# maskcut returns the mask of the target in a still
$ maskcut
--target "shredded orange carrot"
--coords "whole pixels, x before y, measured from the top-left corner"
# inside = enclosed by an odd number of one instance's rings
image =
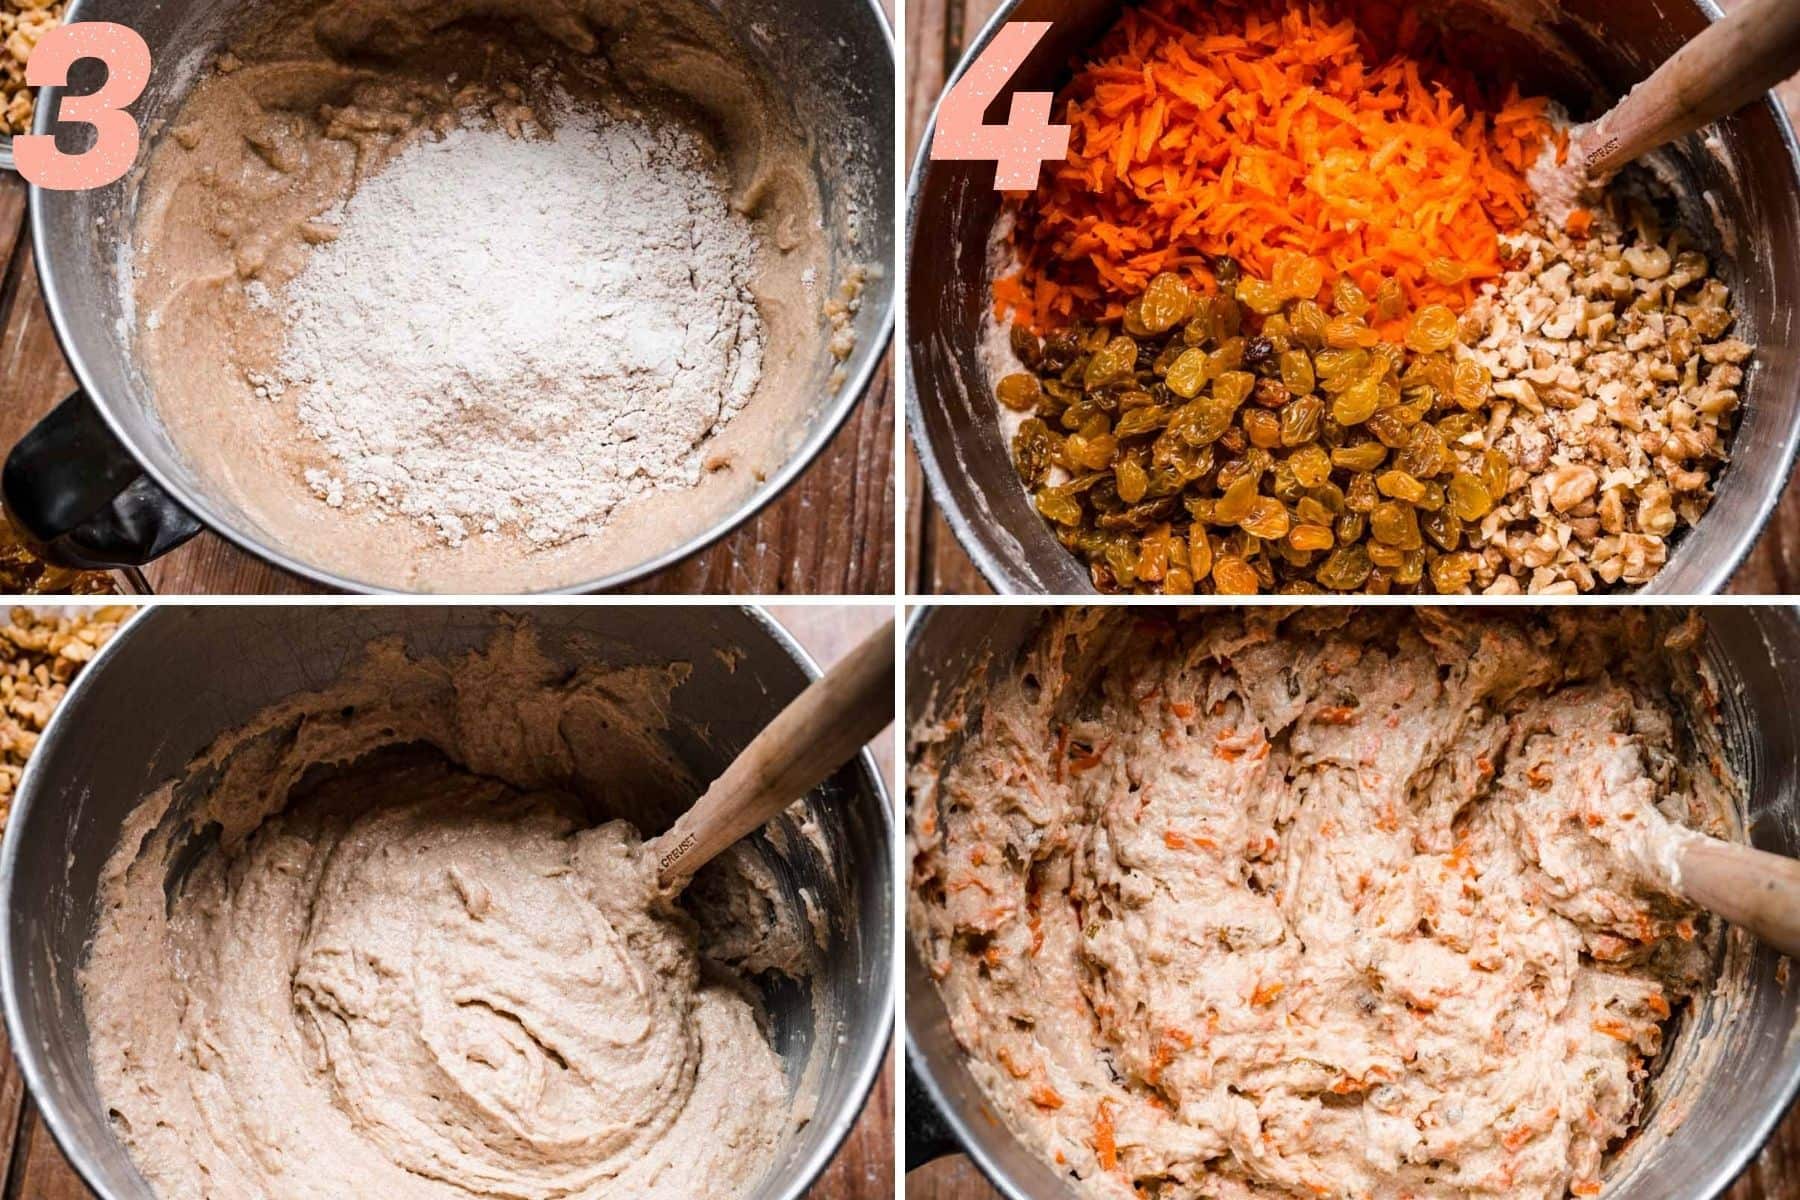
[[[1094,1125],[1094,1140],[1093,1147],[1102,1170],[1110,1172],[1117,1168],[1117,1153],[1114,1126],[1110,1106],[1103,1101],[1098,1107]]]
[[[1281,982],[1274,982],[1259,986],[1253,993],[1251,999],[1252,1004],[1259,1007],[1264,1006],[1274,1001],[1285,989],[1285,984]]]
[[[1441,302],[1460,312],[1482,281],[1501,274],[1497,234],[1523,224],[1532,204],[1524,174],[1553,133],[1543,100],[1484,84],[1473,71],[1450,65],[1411,10],[1396,21],[1379,0],[1344,0],[1332,9],[1287,0],[1151,0],[1128,9],[1060,96],[1059,118],[1071,126],[1070,149],[1035,192],[1020,198],[1013,235],[1023,270],[994,283],[996,310],[1046,330],[1079,318],[1116,318],[1157,272],[1175,271],[1208,288],[1214,256],[1231,255],[1249,275],[1271,280],[1279,252],[1300,252],[1322,265],[1322,294],[1344,275],[1370,294],[1391,277],[1412,307]]]
[[[1053,1110],[1061,1108],[1065,1102],[1056,1089],[1048,1084],[1044,1084],[1032,1091],[1029,1096],[1033,1103],[1043,1108]]]
[[[1029,1077],[1032,1072],[1030,1067],[1021,1065],[1015,1062],[1007,1048],[1001,1045],[996,1051],[996,1058],[1014,1079],[1024,1079]]]

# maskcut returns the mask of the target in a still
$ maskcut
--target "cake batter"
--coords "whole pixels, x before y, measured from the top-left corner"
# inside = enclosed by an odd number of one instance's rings
[[[828,262],[811,142],[796,114],[719,18],[691,0],[630,4],[614,0],[281,0],[229,35],[150,154],[133,235],[137,343],[170,437],[218,497],[299,558],[369,586],[462,592],[514,591],[577,584],[700,534],[784,461],[819,381],[831,367]],[[530,355],[508,367],[528,379],[511,403],[490,380],[465,429],[450,404],[438,445],[387,446],[367,414],[344,415],[350,402],[409,403],[405,390],[358,387],[356,397],[334,396],[366,339],[374,364],[397,360],[377,343],[440,304],[492,304],[494,329],[481,334],[477,313],[433,323],[401,341],[415,357],[435,336],[461,354],[483,340],[508,354],[506,308],[528,297],[552,315],[615,293],[601,261],[535,274],[503,238],[491,296],[446,295],[344,323],[342,346],[287,345],[288,288],[356,221],[371,218],[350,201],[423,142],[478,145],[495,132],[532,145],[594,124],[641,141],[670,133],[633,171],[668,169],[669,188],[711,190],[699,228],[717,228],[727,208],[754,249],[730,256],[744,277],[723,279],[713,256],[672,244],[668,254],[696,258],[692,311],[646,302],[634,326],[630,291],[587,324],[619,351],[590,363]],[[552,466],[581,459],[555,443],[559,424],[530,405],[538,389],[569,391],[571,434],[593,449],[597,521],[551,514],[571,488]],[[469,187],[465,238],[445,237],[443,254],[485,239],[534,197],[522,171],[517,195]],[[573,423],[639,381],[650,363],[665,396],[663,423],[639,420],[637,397],[615,428],[592,432]],[[674,430],[693,443],[674,470],[657,461],[634,473],[633,450]],[[657,217],[624,194],[591,196],[591,216]],[[425,374],[415,408],[458,388]],[[565,303],[520,286],[519,272],[541,289],[568,282]],[[564,268],[581,246],[537,246]],[[707,179],[687,166],[693,144],[704,146]],[[545,468],[534,477],[531,444],[544,439]],[[312,389],[289,387],[298,360]],[[500,480],[508,495],[468,499]],[[643,235],[668,236],[665,221]]]
[[[752,931],[708,929],[750,908],[729,899],[699,922],[659,890],[630,816],[695,789],[655,726],[682,668],[596,670],[562,681],[518,630],[457,665],[412,661],[398,645],[382,645],[338,683],[281,705],[221,741],[137,810],[103,880],[104,912],[81,977],[96,1081],[131,1157],[161,1197],[290,1200],[377,1196],[396,1200],[726,1198],[748,1193],[809,1109],[791,1099],[781,1063],[760,1027],[750,970],[805,971],[811,936],[799,918]],[[756,887],[733,866],[698,882],[687,904]],[[759,963],[737,962],[731,939],[757,947]]]
[[[1688,739],[1650,614],[1563,610],[1549,615],[1334,608],[1295,612],[1081,612],[1053,621],[983,695],[918,727],[911,778],[912,930],[976,1077],[1006,1124],[1093,1197],[1560,1197],[1598,1194],[1604,1154],[1633,1128],[1672,1013],[1707,981],[1706,918],[1664,892],[1648,869],[1682,824],[1722,833],[1727,793]]]

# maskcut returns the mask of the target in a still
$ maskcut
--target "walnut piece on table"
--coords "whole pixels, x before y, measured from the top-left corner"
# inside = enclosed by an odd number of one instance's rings
[[[13,796],[23,769],[49,719],[65,695],[68,685],[135,610],[132,606],[107,606],[80,610],[70,615],[55,615],[22,607],[12,609],[8,623],[0,629],[0,829],[9,817]]]
[[[43,34],[61,22],[66,0],[0,0],[0,134],[11,135],[29,132],[34,114],[34,98],[25,81],[26,68],[30,55]]]

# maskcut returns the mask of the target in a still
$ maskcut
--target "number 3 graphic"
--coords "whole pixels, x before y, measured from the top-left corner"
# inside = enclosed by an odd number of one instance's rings
[[[130,169],[139,148],[140,133],[134,117],[123,110],[140,96],[148,81],[152,59],[146,42],[136,31],[119,23],[82,22],[53,29],[42,37],[29,58],[26,81],[31,87],[66,85],[71,64],[90,57],[105,62],[108,73],[104,86],[92,94],[61,97],[57,121],[87,123],[97,131],[95,143],[80,155],[61,152],[52,135],[27,135],[14,138],[14,156],[18,172],[32,184],[51,190],[78,190],[105,186],[123,177]]]

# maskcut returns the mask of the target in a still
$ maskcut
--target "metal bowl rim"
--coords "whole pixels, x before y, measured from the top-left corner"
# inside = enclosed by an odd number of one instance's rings
[[[14,969],[13,894],[21,838],[0,838],[0,1011],[29,1096],[33,1099],[56,1145],[91,1192],[106,1199],[88,1156],[80,1151],[69,1119],[59,1103],[46,1104],[48,1070],[42,1059],[41,1043],[27,1037]],[[777,1200],[800,1200],[836,1157],[864,1110],[888,1055],[893,1036],[896,983],[892,968],[892,920],[880,925],[884,942],[870,958],[887,974],[885,1014],[853,1064],[853,1078],[844,1104],[826,1125],[827,1134],[795,1168]],[[141,606],[91,659],[65,693],[20,776],[12,811],[14,818],[31,808],[39,758],[61,740],[64,722],[59,719],[71,699],[82,692],[99,672],[93,669],[113,656],[139,623],[160,610],[179,611],[176,606],[149,604]],[[889,792],[871,752],[865,746],[854,760],[882,816],[878,826],[884,846],[877,870],[885,879],[889,904],[893,904],[893,851],[897,823]],[[739,606],[791,659],[811,681],[822,674],[815,660],[761,604]]]
[[[913,336],[909,326],[906,373],[906,413],[908,432],[930,492],[962,549],[988,585],[1000,594],[1038,594],[1022,586],[1010,565],[986,549],[948,486],[948,476],[925,429],[923,403],[911,365]],[[930,162],[929,151],[944,97],[1019,8],[1021,0],[1006,0],[968,45],[933,106],[915,154],[907,188],[905,242],[901,250],[909,268],[922,217],[920,199]],[[1757,542],[1786,491],[1800,459],[1800,408],[1798,404],[1783,433],[1787,444],[1785,467],[1777,471],[1748,522],[1717,567],[1711,569],[1692,595],[1714,595],[1722,592]],[[1800,188],[1800,139],[1778,98],[1770,91],[1758,101],[1774,115],[1777,133],[1786,148],[1791,183]],[[1716,0],[1690,0],[1712,22],[1724,15]],[[1661,595],[1654,579],[1649,585],[1609,595]],[[1733,465],[1727,460],[1719,475],[1722,480]],[[1084,594],[1100,595],[1090,584]]]
[[[190,495],[143,455],[93,383],[93,373],[64,333],[67,302],[50,268],[50,247],[43,210],[44,189],[31,185],[28,198],[32,246],[41,292],[59,347],[82,392],[142,471],[206,527],[255,557],[299,578],[352,594],[438,595],[365,583],[301,561],[286,551],[264,544],[251,532],[223,519],[207,495]],[[525,595],[579,595],[612,590],[637,581],[704,550],[734,532],[788,490],[813,463],[869,389],[886,356],[894,331],[894,288],[890,287],[860,366],[839,387],[788,461],[769,476],[769,481],[706,530],[671,549],[626,568],[579,583],[518,593]],[[34,120],[34,133],[51,133],[50,113],[59,108],[63,87],[47,86],[39,89]],[[860,7],[873,15],[892,72],[897,70],[893,29],[878,0],[860,0]],[[77,22],[89,0],[71,0],[63,23]]]

